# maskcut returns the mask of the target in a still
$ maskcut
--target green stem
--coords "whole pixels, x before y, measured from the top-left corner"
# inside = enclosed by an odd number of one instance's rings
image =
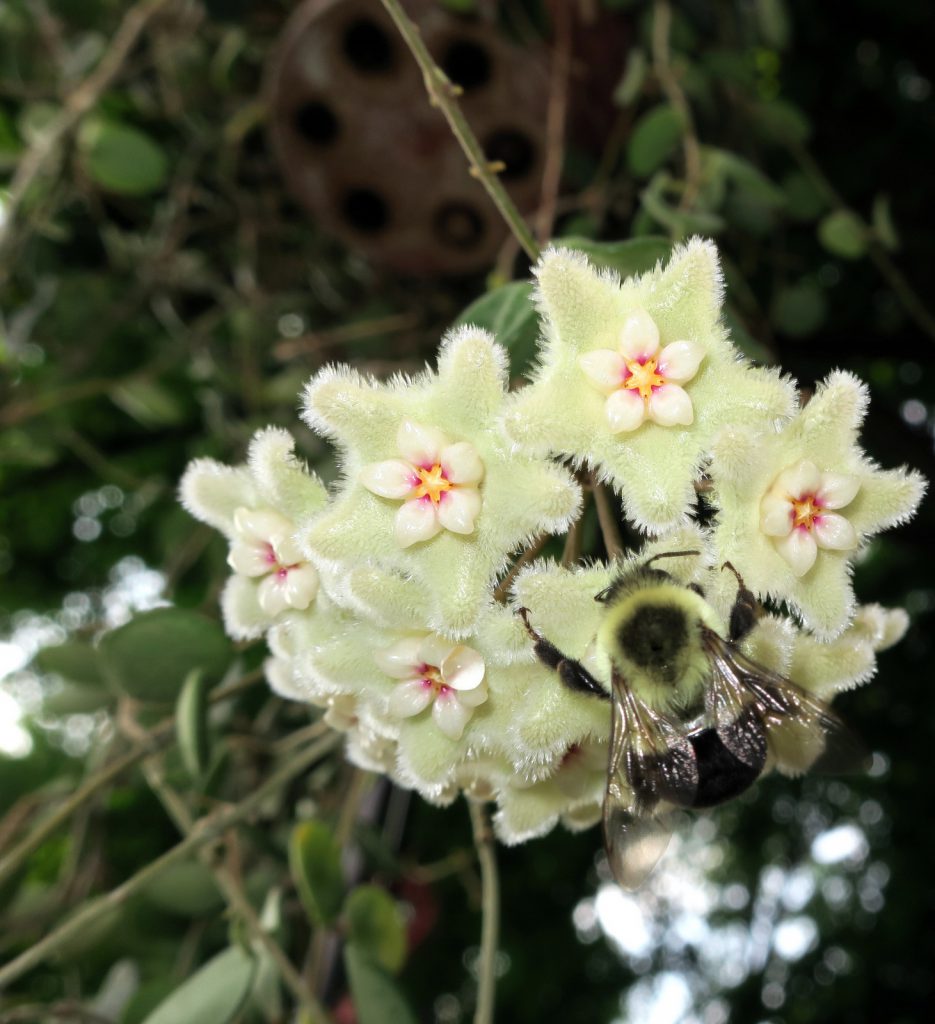
[[[468,159],[471,174],[480,181],[520,245],[533,262],[539,257],[539,249],[530,230],[496,175],[494,166],[488,161],[481,146],[456,102],[456,97],[462,92],[435,63],[422,40],[419,30],[404,11],[398,0],[380,0],[422,71],[425,85],[431,103],[439,109]]]
[[[112,891],[88,904],[55,930],[0,969],[0,990],[48,958],[70,940],[110,911],[126,902],[166,868],[189,857],[207,844],[216,840],[232,827],[257,812],[266,799],[304,772],[341,741],[339,734],[331,734],[298,754],[274,773],[261,785],[238,803],[198,821],[190,835],[160,857],[149,863]]]
[[[145,738],[125,754],[113,761],[87,780],[54,811],[0,860],[0,886],[4,883],[24,862],[45,841],[83,804],[125,771],[172,742],[175,737],[175,721],[173,716],[157,724]],[[216,690],[209,695],[210,702],[215,703],[235,696],[262,678],[262,671],[258,670],[225,687]]]
[[[496,861],[494,839],[485,805],[468,799],[475,845],[481,873],[482,901],[482,926],[480,951],[478,961],[478,982],[477,1003],[473,1024],[493,1024],[496,979],[499,924],[499,882]]]
[[[605,486],[599,483],[592,473],[591,485],[599,520],[599,524],[609,561],[618,558],[624,550],[618,522],[613,507],[611,499]]]
[[[305,984],[301,976],[284,951],[262,924],[237,875],[223,863],[216,860],[204,847],[199,854],[201,860],[213,874],[228,905],[244,922],[254,939],[262,945],[274,961],[285,985],[291,990],[299,1005],[317,1021],[326,1020],[324,1009]],[[184,799],[166,782],[162,766],[154,762],[146,762],[143,769],[149,785],[183,835],[190,836],[196,827]],[[320,723],[322,732],[328,728],[324,723]]]

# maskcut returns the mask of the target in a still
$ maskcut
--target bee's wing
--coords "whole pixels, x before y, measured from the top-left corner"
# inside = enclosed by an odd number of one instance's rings
[[[704,641],[711,659],[712,677],[707,697],[708,715],[722,742],[740,760],[752,765],[762,756],[764,740],[779,769],[793,774],[808,771],[842,774],[865,771],[869,765],[869,757],[862,743],[827,704],[784,677],[753,661],[713,631],[704,629]]]
[[[608,775],[603,808],[603,826],[606,854],[615,879],[624,889],[635,890],[645,881],[666,849],[671,835],[675,804],[690,805],[697,785],[697,771],[690,745],[675,729],[650,712],[627,689],[625,682],[614,672]]]

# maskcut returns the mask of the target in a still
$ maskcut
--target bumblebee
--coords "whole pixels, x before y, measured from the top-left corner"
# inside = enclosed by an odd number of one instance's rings
[[[735,575],[738,587],[726,630],[699,586],[682,584],[655,563],[667,558],[700,554],[696,551],[665,552],[622,569],[611,585],[594,597],[606,609],[595,639],[611,665],[611,693],[579,662],[567,656],[531,626],[528,609],[518,609],[540,661],[556,672],[565,687],[611,703],[608,775],[603,807],[603,832],[608,859],[617,883],[629,890],[639,887],[663,854],[670,836],[673,811],[684,808],[706,808],[726,802],[747,790],[769,766],[795,774],[803,771],[852,772],[867,768],[865,748],[827,705],[789,680],[747,657],[738,646],[755,624],[761,607],[730,562],[721,566]]]

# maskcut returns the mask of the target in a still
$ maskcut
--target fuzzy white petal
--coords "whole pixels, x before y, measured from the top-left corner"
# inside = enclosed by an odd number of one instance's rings
[[[298,610],[303,610],[307,609],[316,596],[319,586],[319,577],[317,571],[311,563],[306,563],[288,570],[282,585],[288,607]]]
[[[457,740],[461,738],[465,727],[471,716],[473,710],[461,702],[453,690],[446,693],[441,693],[436,697],[432,712],[433,718],[439,729],[452,740]]]
[[[468,487],[457,487],[442,494],[437,510],[438,521],[444,528],[459,534],[470,534],[474,529],[475,520],[480,511],[481,505],[480,493],[476,488]]]
[[[421,498],[405,502],[396,513],[394,527],[396,540],[401,547],[406,548],[418,542],[432,539],[441,529],[435,507],[429,499]]]
[[[455,642],[433,633],[423,639],[418,650],[418,655],[421,663],[440,668],[445,660],[457,647]]]
[[[264,542],[234,540],[231,545],[227,559],[227,563],[236,573],[252,577],[265,575],[270,571],[274,564],[272,560],[274,556],[271,546]]]
[[[410,463],[403,460],[394,459],[368,464],[361,469],[358,478],[365,488],[382,497],[393,499],[406,498],[419,483],[419,479]]]
[[[635,430],[643,423],[646,413],[644,401],[635,390],[618,389],[605,400],[604,411],[612,433],[629,432]]]
[[[815,464],[809,460],[804,460],[788,468],[779,475],[774,486],[778,490],[784,492],[793,498],[798,499],[805,495],[814,494],[820,486],[822,475]]]
[[[657,371],[668,380],[680,383],[687,381],[694,377],[705,354],[705,350],[699,343],[688,340],[679,340],[666,345],[660,353],[657,365]]]
[[[823,548],[837,550],[851,550],[856,548],[858,541],[857,534],[852,525],[845,517],[832,512],[816,517],[813,526],[813,531],[817,544]]]
[[[411,679],[419,674],[425,662],[421,654],[421,646],[424,640],[423,636],[413,636],[404,638],[385,648],[374,650],[373,655],[374,659],[380,670],[390,677],[400,679]]]
[[[402,718],[412,717],[422,712],[432,701],[435,692],[430,684],[426,684],[419,680],[409,680],[396,685],[391,692],[389,699],[389,713],[395,717]]]
[[[621,386],[626,368],[626,362],[620,354],[611,350],[603,349],[598,349],[583,354],[578,357],[578,364],[590,383],[601,392],[609,395]]]
[[[453,484],[467,485],[480,483],[484,475],[484,466],[474,446],[468,442],[458,442],[446,447],[441,454],[441,464],[445,477]]]
[[[440,665],[442,678],[447,685],[458,691],[466,691],[473,690],[481,685],[485,674],[485,663],[480,653],[470,647],[459,645],[448,655]]]
[[[257,592],[258,603],[263,611],[271,617],[277,616],[289,606],[284,577],[277,572],[269,575],[260,582]]]
[[[760,531],[768,536],[785,537],[792,531],[794,518],[792,503],[785,497],[781,497],[769,492],[761,501],[760,512]]]
[[[643,310],[637,310],[628,317],[621,332],[620,351],[627,360],[644,360],[653,356],[658,350],[660,341],[658,328],[654,320]]]
[[[693,421],[693,409],[691,400],[686,391],[677,384],[666,384],[654,390],[648,401],[648,415],[651,420],[663,426],[682,425],[690,425]]]
[[[794,574],[798,577],[804,576],[812,567],[816,559],[818,548],[815,540],[809,531],[801,528],[796,528],[787,537],[773,540],[777,550],[790,566]]]
[[[823,473],[818,491],[818,497],[824,507],[832,509],[842,508],[849,504],[856,496],[860,488],[860,481],[857,477],[843,474],[829,473]]]
[[[421,425],[410,420],[404,420],[400,425],[397,435],[397,447],[402,457],[417,467],[427,467],[439,462],[442,450],[450,444],[446,435],[438,429]]]

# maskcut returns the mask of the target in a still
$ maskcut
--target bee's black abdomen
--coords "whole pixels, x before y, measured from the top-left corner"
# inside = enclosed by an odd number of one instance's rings
[[[742,760],[726,746],[714,728],[707,728],[687,736],[696,756],[698,780],[693,806],[700,808],[714,806],[738,796],[752,785],[762,772],[766,754],[765,737],[761,744],[748,743]]]

